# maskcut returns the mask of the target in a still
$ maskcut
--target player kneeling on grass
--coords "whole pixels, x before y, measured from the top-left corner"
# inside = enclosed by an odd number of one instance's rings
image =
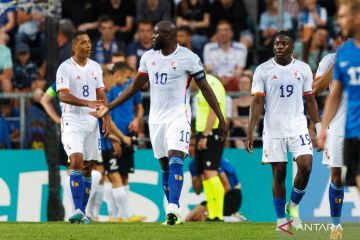
[[[305,189],[309,179],[312,167],[312,162],[313,148],[307,125],[307,120],[304,114],[304,106],[303,97],[305,98],[307,111],[315,125],[318,134],[321,127],[317,104],[312,92],[312,83],[313,77],[309,65],[292,57],[294,46],[294,42],[290,34],[285,31],[280,31],[275,35],[273,46],[275,57],[257,67],[253,77],[252,92],[253,98],[251,106],[246,148],[248,152],[253,153],[253,132],[265,105],[264,129],[263,134],[263,150],[262,163],[271,163],[273,176],[273,202],[277,217],[277,231],[281,225],[286,224],[285,211],[289,214],[292,221],[292,226],[297,227],[301,222],[298,209],[298,205],[305,193]],[[286,204],[286,191],[285,187],[286,169],[288,158],[288,151],[292,152],[292,156],[297,165],[298,170],[294,180],[294,185],[291,194],[290,202]]]
[[[88,223],[89,219],[85,215],[85,211],[91,190],[91,173],[93,162],[99,160],[101,145],[98,120],[88,114],[99,105],[106,103],[102,72],[100,65],[90,59],[91,49],[91,41],[88,35],[80,32],[73,38],[72,45],[73,56],[61,64],[57,71],[56,78],[57,90],[61,104],[62,112],[61,128],[62,132],[62,141],[66,152],[70,160],[70,186],[75,209],[74,213],[69,218],[70,222]],[[110,132],[110,118],[106,114],[103,119],[103,132],[106,137]]]

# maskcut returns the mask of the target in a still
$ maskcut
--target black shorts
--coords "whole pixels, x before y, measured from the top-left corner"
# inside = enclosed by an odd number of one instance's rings
[[[207,147],[207,149],[199,151],[197,148],[198,143],[201,137],[201,133],[198,133],[196,139],[195,157],[196,169],[197,173],[201,173],[205,170],[217,170],[220,166],[223,151],[224,147],[224,142],[222,142],[219,138],[217,129],[212,130],[212,134],[208,136]]]
[[[348,186],[356,186],[356,176],[360,176],[360,138],[351,138],[349,139],[345,139],[344,146],[344,163],[347,168],[347,170],[345,180],[345,185]]]
[[[115,172],[118,172],[119,170],[118,160],[115,155],[114,157],[113,150],[104,150],[100,153],[102,153],[103,164],[107,175],[108,174]]]
[[[226,193],[224,199],[224,206],[223,215],[225,216],[229,216],[239,211],[241,205],[242,199],[241,189],[232,189]]]
[[[126,145],[122,144],[122,153],[121,157],[118,158],[119,172],[121,175],[126,176],[130,173],[134,173],[134,151],[132,146],[128,147]]]

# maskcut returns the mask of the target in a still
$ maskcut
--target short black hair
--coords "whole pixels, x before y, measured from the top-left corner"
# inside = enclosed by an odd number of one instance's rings
[[[98,20],[99,21],[99,25],[102,23],[112,21],[110,22],[114,23],[114,20],[110,15],[104,14],[100,16]]]
[[[282,30],[278,32],[274,35],[273,40],[275,43],[275,39],[279,36],[285,36],[291,39],[291,40],[294,44],[294,40],[292,34],[288,31]]]
[[[139,28],[140,24],[147,25],[151,25],[153,28],[154,26],[151,20],[149,19],[145,19],[147,18],[143,19],[142,19],[137,22],[137,28]]]
[[[193,34],[193,32],[190,27],[186,26],[182,26],[178,28],[177,31],[180,32],[185,32],[187,35],[192,36]]]
[[[114,64],[112,70],[112,72],[113,74],[118,71],[127,70],[132,70],[130,71],[134,70],[125,62],[118,62]]]

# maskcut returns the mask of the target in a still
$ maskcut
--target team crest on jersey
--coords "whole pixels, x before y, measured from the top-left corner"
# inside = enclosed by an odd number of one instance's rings
[[[171,66],[175,71],[177,67],[177,62],[176,61],[172,61],[171,64]]]
[[[294,72],[294,77],[298,80],[300,81],[301,79],[301,74],[297,71]]]

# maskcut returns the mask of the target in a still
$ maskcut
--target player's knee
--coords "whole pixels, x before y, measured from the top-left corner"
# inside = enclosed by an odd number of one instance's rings
[[[273,179],[274,177],[274,181],[279,184],[280,184],[284,183],[286,176],[286,171],[281,169],[278,169],[275,173]]]
[[[304,165],[300,168],[298,168],[298,172],[302,175],[301,176],[305,177],[309,177],[311,173],[312,169],[312,165],[311,164],[307,164],[305,165]]]
[[[331,180],[335,186],[342,186],[341,175],[341,169],[338,169],[334,168],[336,169],[333,168],[331,172]]]
[[[163,157],[165,158],[160,158],[159,160],[162,171],[169,171],[169,161],[167,157]]]

